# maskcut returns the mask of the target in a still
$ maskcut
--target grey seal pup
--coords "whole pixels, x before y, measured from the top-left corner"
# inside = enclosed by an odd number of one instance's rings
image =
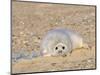
[[[74,31],[68,29],[64,29],[60,28],[59,29],[55,29],[48,31],[46,35],[44,37],[41,43],[40,50],[41,48],[41,54],[44,56],[66,56],[67,54],[73,52],[71,51],[77,48],[83,48],[81,47],[86,48],[88,48],[88,45],[84,43],[83,38],[78,34]]]

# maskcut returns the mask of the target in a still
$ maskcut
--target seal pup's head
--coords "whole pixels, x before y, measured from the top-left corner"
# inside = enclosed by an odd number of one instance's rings
[[[54,46],[53,50],[54,52],[54,57],[56,55],[57,56],[58,55],[65,56],[68,50],[68,48],[66,44],[62,43],[58,43],[58,44]],[[52,54],[52,56],[53,56],[53,55]]]
[[[43,39],[41,43],[41,49],[42,51],[41,52],[43,56],[64,56],[69,52],[70,52],[72,47],[70,46],[72,46],[71,41],[69,35],[65,33],[65,30],[62,30],[57,29],[49,31],[45,37]]]

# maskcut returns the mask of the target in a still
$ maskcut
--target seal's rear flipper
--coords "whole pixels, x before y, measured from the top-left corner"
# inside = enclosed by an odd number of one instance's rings
[[[84,43],[82,47],[82,48],[89,49],[90,49],[89,45],[86,43]]]

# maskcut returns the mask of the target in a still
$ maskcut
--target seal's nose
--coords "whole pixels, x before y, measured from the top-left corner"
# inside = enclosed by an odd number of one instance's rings
[[[59,51],[58,52],[58,53],[62,53],[62,50],[61,50]]]

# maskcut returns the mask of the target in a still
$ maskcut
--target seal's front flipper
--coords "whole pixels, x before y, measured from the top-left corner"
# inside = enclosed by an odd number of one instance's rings
[[[72,49],[70,52],[65,55],[67,56],[71,56],[72,52]]]

